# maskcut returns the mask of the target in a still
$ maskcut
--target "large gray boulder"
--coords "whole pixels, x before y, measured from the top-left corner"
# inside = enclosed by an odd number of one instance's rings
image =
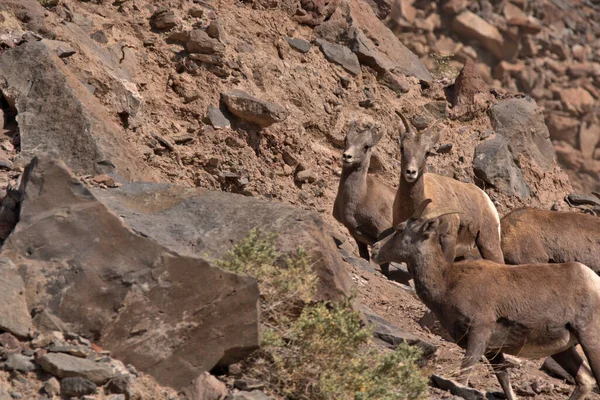
[[[320,216],[316,213],[295,208],[291,206],[224,192],[175,186],[167,184],[139,183],[129,183],[116,190],[93,190],[94,195],[114,211],[135,231],[184,255],[209,257],[213,259],[221,258],[236,243],[243,239],[250,230],[257,228],[269,232],[277,233],[276,248],[283,254],[294,252],[299,246],[311,253],[319,280],[317,300],[340,300],[350,294],[351,281],[334,241]]]
[[[384,76],[384,72],[409,76],[413,76],[424,82],[431,82],[433,79],[430,73],[417,55],[404,46],[396,36],[377,16],[367,2],[359,0],[344,0],[337,8],[330,18],[315,29],[316,35],[323,39],[336,43],[347,44],[357,55],[361,63],[373,67],[379,74],[380,79]],[[377,38],[376,45],[371,38]]]
[[[14,335],[25,339],[29,334],[32,327],[32,321],[24,294],[25,285],[14,264],[9,260],[0,258],[0,330],[12,333]]]
[[[516,196],[523,200],[527,199],[530,195],[530,189],[526,182],[521,170],[515,163],[512,155],[504,138],[502,136],[487,140],[477,146],[474,154],[473,167],[475,175],[486,183],[511,196]]]
[[[35,158],[25,171],[21,184],[22,198],[19,222],[5,243],[0,256],[13,261],[23,278],[28,307],[50,313],[66,323],[70,330],[94,340],[118,359],[154,376],[162,384],[181,389],[202,373],[218,365],[226,365],[240,360],[258,347],[258,286],[253,278],[223,271],[201,258],[182,255],[133,230],[74,178],[63,162],[45,158]],[[154,210],[164,207],[164,203],[146,197],[139,205]],[[160,224],[153,228],[160,231]]]
[[[78,79],[74,76],[51,48],[42,42],[28,42],[9,50],[3,51],[0,57],[0,89],[11,105],[16,108],[20,135],[21,156],[27,161],[37,154],[48,153],[54,154],[64,161],[76,174],[89,174],[116,173],[126,179],[139,180],[152,180],[152,174],[143,161],[143,156],[130,146],[121,135],[121,128],[113,122],[100,103]]]
[[[489,110],[490,119],[495,132],[505,138],[516,162],[519,163],[519,157],[522,155],[532,160],[545,171],[552,170],[554,163],[554,150],[542,111],[533,99],[527,98],[511,98],[502,100],[493,105]]]

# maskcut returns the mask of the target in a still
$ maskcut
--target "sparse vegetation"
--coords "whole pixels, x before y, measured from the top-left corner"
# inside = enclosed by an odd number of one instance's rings
[[[424,398],[426,394],[426,381],[416,364],[419,354],[418,350],[407,345],[400,345],[395,351],[381,350],[370,344],[372,335],[370,330],[362,326],[360,314],[351,308],[349,301],[338,304],[309,302],[316,290],[317,278],[312,269],[312,264],[309,254],[299,248],[293,256],[283,257],[274,248],[275,235],[253,230],[217,264],[222,268],[256,277],[261,291],[261,302],[262,348],[244,363],[243,372],[245,376],[265,381],[269,391],[290,399],[382,399],[387,400]]]
[[[454,54],[447,54],[433,53],[429,56],[436,61],[436,66],[432,74],[436,79],[443,78],[447,78],[451,80],[455,79],[459,73],[459,72],[450,62],[454,56]]]

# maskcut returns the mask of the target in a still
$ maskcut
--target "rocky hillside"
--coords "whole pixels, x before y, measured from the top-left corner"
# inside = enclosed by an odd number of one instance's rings
[[[0,399],[83,396],[87,399],[265,398],[264,385],[242,381],[232,370],[259,346],[258,286],[254,279],[219,269],[213,264],[255,227],[278,233],[277,248],[287,255],[300,245],[313,256],[318,285],[314,300],[339,300],[358,290],[358,303],[385,346],[395,347],[402,338],[427,350],[424,372],[452,377],[463,353],[445,338],[408,285],[384,279],[375,268],[357,258],[353,242],[331,214],[341,170],[340,155],[349,120],[370,118],[385,131],[371,162],[371,172],[394,188],[398,184],[400,111],[421,131],[441,117],[441,139],[429,162],[430,171],[479,185],[489,194],[501,214],[523,205],[566,210],[572,204],[593,213],[600,208],[600,199],[589,194],[598,188],[600,127],[594,111],[600,96],[600,52],[594,1],[429,1],[309,0],[192,0],[0,0],[0,83],[3,130],[0,139],[0,219],[2,295],[11,308],[0,310],[0,346],[4,369],[0,374]],[[550,399],[562,397],[572,389],[555,370],[552,377],[538,370],[540,362],[515,359],[512,375],[521,395]],[[475,375],[475,385],[491,392],[500,390],[490,370],[480,364]],[[432,387],[430,396],[444,398],[450,394]]]
[[[453,69],[459,68],[466,59],[475,59],[477,71],[488,85],[499,90],[524,93],[532,97],[542,109],[559,162],[568,174],[572,185],[580,191],[600,190],[600,122],[597,117],[600,98],[600,26],[597,17],[600,7],[596,1],[553,1],[537,0],[515,1],[476,1],[460,0],[443,2],[401,1],[394,10],[389,3],[383,2],[375,6],[379,16],[385,18],[411,50],[420,56],[429,68],[436,68],[436,57],[451,55],[445,59]]]

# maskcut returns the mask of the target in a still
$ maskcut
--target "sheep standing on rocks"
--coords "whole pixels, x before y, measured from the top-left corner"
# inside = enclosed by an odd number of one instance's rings
[[[374,245],[381,233],[392,225],[392,207],[396,191],[368,174],[372,149],[379,141],[383,135],[383,131],[381,127],[368,120],[350,121],[345,141],[345,146],[343,156],[343,167],[337,195],[334,203],[333,216],[348,229],[350,233],[356,241],[361,257],[369,262],[370,258],[368,246]],[[389,269],[388,265],[384,263],[381,267],[383,274],[388,275]]]
[[[545,263],[561,263],[573,261],[582,263],[593,269],[596,273],[600,273],[600,219],[594,216],[575,212],[562,211],[552,211],[529,208],[519,208],[504,216],[501,221],[502,235],[501,245],[506,264]]]
[[[431,200],[426,199],[417,209],[412,217],[398,226],[393,234],[373,247],[373,258],[376,263],[406,262],[414,281],[417,295],[436,316],[444,328],[466,351],[461,367],[461,378],[468,380],[468,373],[483,355],[487,357],[507,398],[517,399],[511,387],[504,360],[504,353],[522,357],[535,358],[550,356],[575,378],[576,387],[570,399],[581,399],[592,390],[594,377],[600,383],[600,315],[597,311],[600,307],[600,277],[585,265],[575,262],[560,264],[534,264],[510,266],[486,260],[468,260],[454,263],[447,260],[439,240],[452,227],[442,217],[456,212],[437,209],[427,216],[421,216]],[[591,366],[590,370],[574,347],[579,342]]]
[[[435,130],[439,120],[422,133],[415,132],[402,113],[398,113],[405,127],[405,133],[401,138],[401,177],[393,207],[393,227],[407,220],[427,197],[433,199],[435,205],[458,209],[461,213],[444,216],[444,220],[450,227],[447,233],[440,238],[447,261],[454,261],[456,257],[472,257],[474,247],[482,258],[501,263],[504,261],[500,244],[500,219],[495,207],[485,192],[473,184],[464,183],[448,177],[425,172],[427,156],[432,152],[441,134]]]

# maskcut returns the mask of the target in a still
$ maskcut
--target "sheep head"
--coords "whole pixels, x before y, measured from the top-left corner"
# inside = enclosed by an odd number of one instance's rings
[[[357,167],[370,160],[371,150],[377,144],[384,134],[383,128],[378,124],[368,119],[352,120],[348,125],[343,155],[342,157],[344,167]]]
[[[421,133],[416,132],[402,113],[398,112],[398,114],[402,120],[405,128],[405,132],[400,138],[400,146],[402,158],[401,175],[407,182],[411,183],[415,181],[423,174],[425,169],[427,156],[432,154],[434,147],[438,141],[440,136],[440,131],[434,129],[443,119],[439,119],[434,123],[425,131]]]

